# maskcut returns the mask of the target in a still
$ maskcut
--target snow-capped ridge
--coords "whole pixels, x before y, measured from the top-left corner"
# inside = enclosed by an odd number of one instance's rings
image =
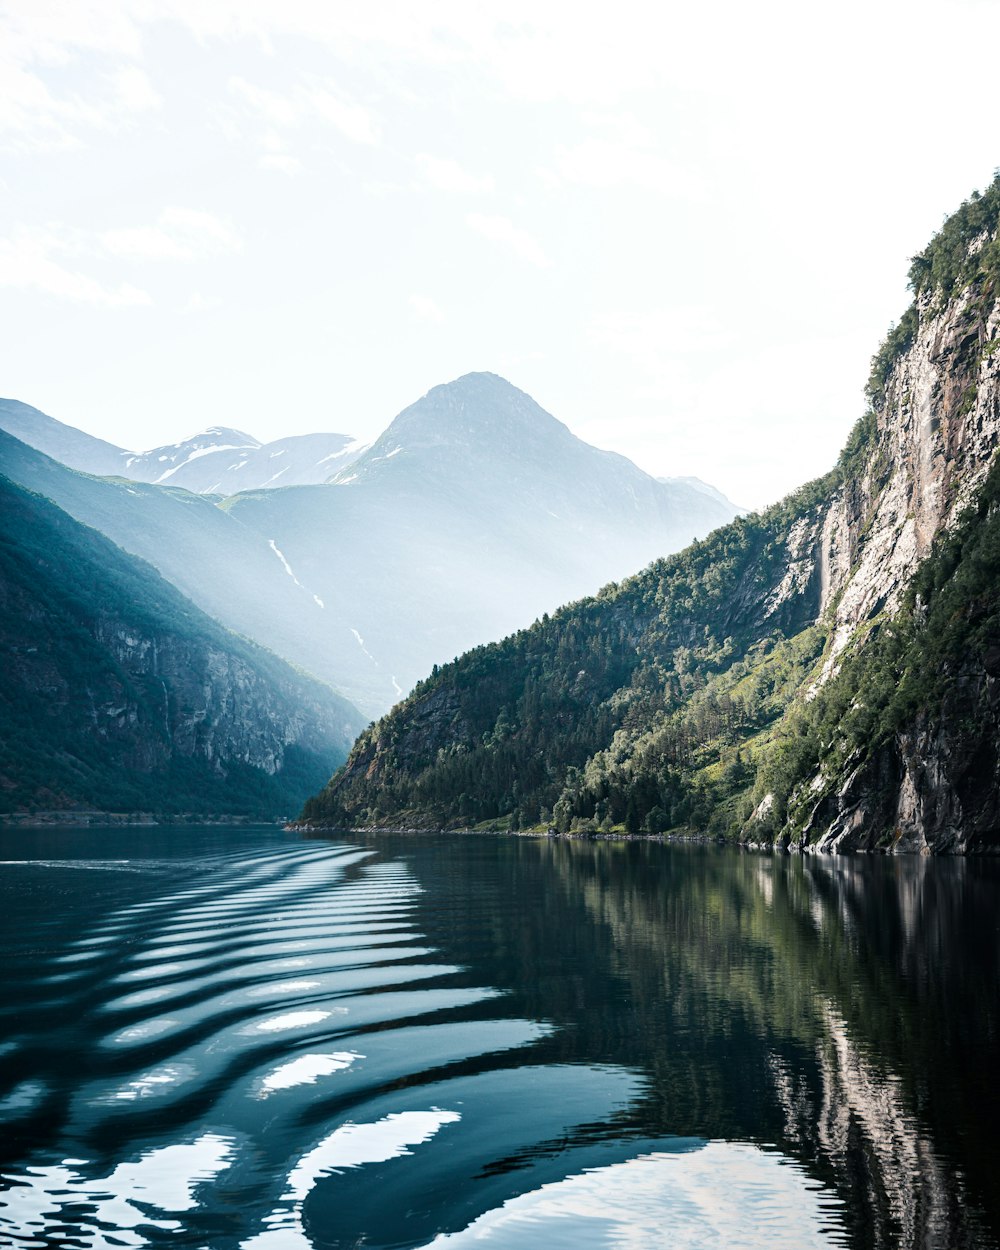
[[[264,443],[243,430],[219,424],[208,427],[179,441],[138,451],[122,449],[57,421],[37,409],[15,400],[0,399],[0,429],[72,469],[101,476],[122,477],[139,482],[185,488],[199,494],[228,494],[276,486],[321,484],[330,478],[331,473],[351,463],[368,447],[365,442],[341,433],[295,435]]]

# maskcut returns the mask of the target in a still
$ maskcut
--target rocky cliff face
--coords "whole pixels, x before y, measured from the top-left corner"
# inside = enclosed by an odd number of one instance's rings
[[[800,592],[814,574],[819,577],[819,614],[829,614],[836,632],[830,663],[861,624],[882,610],[897,608],[902,591],[921,560],[927,558],[938,530],[954,521],[982,483],[997,446],[1000,429],[1000,354],[992,347],[1000,333],[1000,302],[968,289],[939,308],[935,293],[925,290],[915,301],[916,330],[911,345],[896,360],[871,420],[870,444],[859,476],[840,484],[816,515],[798,522],[789,535],[786,574],[776,593],[777,603]]]
[[[884,849],[896,852],[972,853],[996,849],[1000,818],[1000,782],[996,766],[1000,727],[1000,652],[998,648],[987,658],[988,672],[974,656],[948,673],[950,690],[939,710],[920,710],[905,727],[868,754],[858,751],[831,787],[822,768],[817,769],[805,787],[821,795],[804,820],[792,821],[777,841],[787,846],[831,852]]]
[[[150,770],[174,756],[204,760],[222,775],[228,764],[238,763],[274,776],[281,772],[288,748],[293,747],[320,755],[349,743],[358,720],[343,708],[333,707],[320,686],[297,680],[290,670],[284,681],[265,675],[247,659],[208,640],[186,638],[168,630],[158,633],[137,627],[122,614],[108,614],[94,622],[94,640],[105,649],[128,680],[116,683],[110,698],[98,705],[93,691],[86,710],[99,735],[107,741],[119,740],[135,768]],[[163,691],[162,707],[144,700],[143,694],[158,687]],[[137,736],[135,730],[141,726],[155,733]],[[71,711],[69,700],[60,709],[64,715]]]
[[[811,527],[816,546],[810,558],[821,574],[821,610],[833,629],[819,683],[836,674],[845,648],[856,647],[868,624],[898,612],[917,569],[932,557],[936,537],[955,528],[984,489],[1000,438],[1000,297],[990,269],[946,300],[938,288],[919,291],[910,315],[910,341],[892,363],[876,405],[870,447],[862,475],[839,488]],[[820,762],[801,791],[820,795],[806,818],[790,822],[779,840],[826,850],[872,849],[889,844],[901,851],[974,852],[995,843],[1000,825],[1000,793],[995,774],[1000,696],[1000,640],[997,645],[949,658],[946,692],[934,707],[918,707],[892,737],[869,754],[860,748],[833,773]],[[976,238],[967,250],[968,262],[997,237],[995,229]],[[996,520],[988,507],[970,526],[984,533]],[[923,626],[919,601],[908,619],[916,634]],[[979,597],[997,588],[983,585]]]
[[[0,650],[4,655],[0,683],[0,810],[85,808],[273,816],[292,811],[346,748],[362,724],[359,714],[333,692],[210,621],[154,572],[46,502],[0,479],[4,521],[0,530]]]

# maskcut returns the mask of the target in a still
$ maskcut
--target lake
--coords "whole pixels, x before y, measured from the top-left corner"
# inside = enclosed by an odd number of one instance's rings
[[[1000,864],[990,861],[765,856],[708,847],[473,836],[302,836],[267,828],[0,831],[0,926],[4,955],[0,1026],[0,1244],[21,1247],[189,1246],[220,1250],[309,1250],[313,1247],[572,1250],[666,1247],[997,1247],[1000,1223],[1000,1096],[993,1066],[1000,1054]]]

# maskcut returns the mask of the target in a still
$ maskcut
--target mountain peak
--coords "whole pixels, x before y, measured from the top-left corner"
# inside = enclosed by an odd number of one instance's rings
[[[469,395],[522,396],[529,398],[526,394],[502,376],[489,371],[472,371],[450,381],[433,387],[424,398],[441,393],[449,393],[459,395]]]
[[[177,447],[185,447],[200,448],[211,446],[240,448],[247,447],[257,448],[261,446],[260,441],[243,431],[238,430],[232,427],[216,426],[211,426],[173,445]]]
[[[409,451],[452,448],[467,454],[507,458],[529,452],[544,455],[546,447],[578,441],[565,425],[543,409],[527,394],[499,375],[488,372],[472,372],[433,388],[397,415],[367,454],[372,461],[386,457],[397,448]]]

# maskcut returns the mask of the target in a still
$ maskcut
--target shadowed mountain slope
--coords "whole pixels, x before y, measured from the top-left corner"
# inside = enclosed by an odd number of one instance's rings
[[[343,755],[362,723],[357,711],[327,688],[260,648],[222,629],[150,568],[50,503],[0,478],[0,811],[82,808],[118,811],[193,812],[275,817],[292,811],[328,769],[331,756]]]
[[[185,490],[75,472],[0,431],[0,468],[11,480],[50,499],[82,523],[100,531],[125,550],[146,560],[198,606],[228,628],[251,638],[333,685],[340,673],[334,664],[324,662],[327,639],[323,609],[289,575],[279,555],[263,536],[234,520],[211,499]],[[349,634],[343,650],[355,644]]]

